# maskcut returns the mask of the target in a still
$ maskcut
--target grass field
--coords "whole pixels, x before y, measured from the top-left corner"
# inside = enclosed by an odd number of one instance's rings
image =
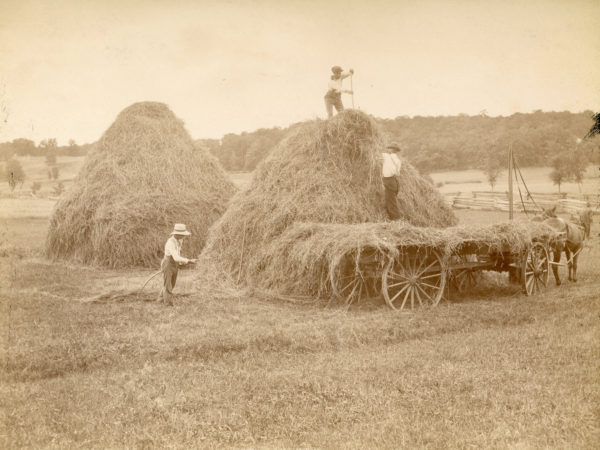
[[[60,171],[59,181],[50,181],[47,176],[48,168],[43,157],[24,157],[18,158],[27,177],[26,181],[21,189],[17,189],[16,194],[29,193],[32,182],[37,181],[41,183],[40,197],[51,195],[54,184],[61,180],[67,188],[85,161],[83,157],[69,157],[59,156],[56,161]],[[435,183],[440,184],[439,188],[442,193],[481,191],[487,191],[491,190],[484,173],[479,170],[461,170],[463,171],[439,172],[434,172],[430,174]],[[522,172],[530,191],[538,193],[557,193],[558,189],[550,180],[549,175],[552,169],[548,167],[544,168],[524,168]],[[600,194],[600,167],[590,165],[585,174],[581,192],[588,194]],[[230,178],[235,185],[243,189],[248,186],[251,180],[252,173],[244,172],[230,172]],[[561,192],[575,194],[580,193],[580,187],[575,183],[570,182],[561,184]],[[495,190],[499,192],[508,191],[506,170],[499,177]],[[0,186],[0,199],[11,194],[7,184],[3,182]]]
[[[447,193],[481,191],[490,191],[491,188],[484,173],[478,170],[463,170],[465,171],[442,172],[431,173],[431,177],[438,186],[441,193]],[[530,192],[535,193],[558,193],[558,187],[552,184],[550,178],[551,168],[547,167],[522,168],[523,177]],[[581,186],[573,182],[561,183],[561,192],[569,194],[600,194],[600,167],[591,165],[587,169]],[[506,169],[499,176],[494,191],[499,192],[508,192],[508,177]],[[514,185],[515,192],[518,186]]]
[[[73,179],[77,174],[83,163],[84,157],[57,156],[56,166],[59,170],[59,175],[57,180],[50,180],[48,177],[49,168],[44,157],[36,157],[26,156],[17,158],[22,166],[26,179],[22,186],[19,186],[12,192],[6,182],[0,183],[0,199],[10,196],[20,196],[30,194],[32,182],[36,182],[40,183],[39,197],[53,196],[53,190],[58,182],[62,182],[65,188],[69,187]],[[3,171],[2,163],[0,167]]]
[[[48,218],[31,216],[24,207],[25,218],[14,215],[2,218],[0,260],[2,352],[1,448],[195,448],[200,447],[305,448],[596,448],[600,438],[600,323],[600,245],[596,223],[590,243],[581,256],[579,282],[550,287],[543,296],[525,297],[501,275],[490,274],[474,291],[442,302],[437,308],[396,314],[381,304],[366,304],[346,309],[263,297],[213,296],[195,283],[193,270],[182,271],[176,288],[182,295],[173,308],[136,300],[100,301],[96,295],[117,290],[138,289],[153,271],[141,270],[116,271],[49,262],[41,254]],[[488,223],[506,220],[506,213],[458,211],[462,223]],[[157,285],[151,284],[147,291],[155,296]]]

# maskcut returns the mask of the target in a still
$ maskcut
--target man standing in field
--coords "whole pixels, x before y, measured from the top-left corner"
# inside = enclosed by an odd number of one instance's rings
[[[343,104],[341,98],[341,93],[347,93],[352,94],[353,90],[344,90],[342,86],[342,80],[354,74],[353,68],[348,71],[350,72],[344,72],[340,66],[333,66],[331,69],[333,73],[329,82],[327,92],[324,98],[327,114],[330,119],[333,115],[333,107],[335,107],[338,113],[344,110]]]
[[[181,250],[183,239],[192,234],[186,228],[185,224],[175,224],[170,237],[165,244],[164,256],[161,264],[161,268],[163,275],[163,286],[157,301],[161,301],[170,306],[173,306],[173,290],[177,278],[179,265],[191,263],[195,263],[197,259],[189,259],[181,256]]]
[[[397,220],[401,218],[397,197],[399,188],[397,178],[400,174],[402,163],[400,159],[401,147],[396,143],[392,143],[387,146],[385,151],[381,154],[383,183],[385,190],[385,207],[389,220]]]

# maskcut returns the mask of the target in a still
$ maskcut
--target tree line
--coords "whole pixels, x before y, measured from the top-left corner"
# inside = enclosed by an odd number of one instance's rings
[[[512,146],[521,167],[553,166],[557,158],[569,158],[574,155],[586,164],[593,162],[600,163],[599,137],[582,140],[594,124],[594,115],[590,110],[581,113],[536,111],[532,113],[518,113],[505,117],[491,117],[483,113],[477,116],[460,115],[456,116],[414,117],[401,116],[394,119],[373,118],[381,127],[388,141],[397,141],[404,149],[404,156],[424,174],[434,171],[474,169],[493,170],[497,167],[507,167],[508,149]],[[220,140],[212,139],[201,139],[196,142],[206,147],[217,157],[227,171],[251,171],[283,138],[293,128],[301,124],[295,124],[287,128],[273,128],[226,135]]]
[[[590,163],[600,164],[600,115],[587,110],[581,113],[561,112],[543,112],[538,110],[531,113],[518,113],[505,117],[490,117],[484,112],[476,116],[462,114],[457,116],[413,117],[401,116],[394,119],[383,119],[372,117],[381,127],[387,141],[395,141],[404,148],[404,157],[425,175],[433,171],[479,169],[485,172],[492,189],[500,173],[506,166],[509,148],[513,148],[514,153],[521,167],[553,167],[552,181],[559,186],[566,181],[575,181],[580,183],[586,166]],[[276,127],[237,134],[231,133],[224,135],[222,139],[201,139],[196,141],[197,145],[206,147],[228,171],[252,171],[291,130],[302,125],[297,123],[285,128]],[[58,179],[57,156],[84,156],[94,144],[77,145],[73,139],[65,146],[58,146],[56,139],[44,139],[37,145],[31,140],[20,138],[9,142],[0,143],[0,161],[6,161],[0,177],[4,176],[14,190],[15,185],[24,183],[25,175],[14,156],[42,156],[46,158],[49,179]]]
[[[23,138],[19,138],[12,141],[0,143],[0,161],[6,161],[10,159],[14,156],[39,156],[54,159],[58,156],[83,156],[87,154],[93,144],[78,145],[72,138],[67,146],[58,146],[56,138],[44,139],[37,145],[31,140]]]

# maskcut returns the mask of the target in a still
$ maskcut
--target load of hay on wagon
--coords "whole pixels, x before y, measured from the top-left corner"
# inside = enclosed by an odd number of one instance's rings
[[[351,239],[352,224],[387,222],[384,206],[380,156],[385,147],[383,135],[372,119],[360,111],[348,110],[327,121],[314,121],[306,123],[281,142],[258,168],[248,189],[235,195],[225,213],[211,229],[203,257],[240,284],[263,290],[283,294],[327,297],[330,293],[328,278],[329,272],[320,254],[320,249],[314,246],[307,254],[297,247],[299,239],[290,239],[288,232],[301,224],[313,223],[338,224],[343,235]],[[412,226],[441,228],[457,224],[456,217],[439,192],[411,166],[406,162],[401,167],[399,200],[400,212],[404,221]]]
[[[93,152],[87,158],[72,187],[58,202],[51,217],[46,246],[48,257],[113,267],[126,267],[137,266],[154,267],[159,263],[167,236],[175,223],[187,223],[192,233],[185,250],[190,255],[197,255],[204,246],[209,228],[224,211],[235,189],[216,159],[205,150],[195,146],[183,124],[164,103],[143,102],[134,104],[123,110],[97,143]]]
[[[547,249],[556,237],[555,231],[545,223],[510,222],[487,225],[466,225],[443,228],[417,227],[401,221],[395,222],[350,224],[296,223],[281,236],[281,243],[272,248],[272,260],[284,273],[302,270],[292,282],[296,290],[300,290],[306,279],[321,279],[313,295],[334,295],[344,302],[353,302],[365,296],[377,296],[381,293],[391,307],[397,308],[390,299],[407,300],[412,291],[420,304],[437,304],[443,293],[448,276],[458,288],[476,271],[486,270],[512,273],[521,283],[521,271],[525,264],[524,260],[533,245],[540,254],[534,270],[543,269],[544,272],[529,274],[528,284],[537,280],[546,286],[549,263]],[[529,295],[534,287],[527,285]],[[386,281],[392,280],[391,285],[386,287]]]

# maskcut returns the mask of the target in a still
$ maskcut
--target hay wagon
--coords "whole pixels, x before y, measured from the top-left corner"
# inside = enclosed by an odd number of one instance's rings
[[[510,281],[521,285],[523,293],[528,296],[544,290],[548,283],[552,240],[561,237],[546,231],[534,234],[515,247],[507,241],[489,243],[486,239],[464,238],[450,247],[444,242],[427,245],[398,245],[393,252],[382,252],[381,248],[365,247],[358,256],[349,254],[341,262],[336,276],[330,277],[333,294],[339,299],[350,303],[360,298],[382,296],[392,309],[399,310],[429,305],[434,307],[451,288],[464,293],[477,283],[482,271],[508,272]]]

